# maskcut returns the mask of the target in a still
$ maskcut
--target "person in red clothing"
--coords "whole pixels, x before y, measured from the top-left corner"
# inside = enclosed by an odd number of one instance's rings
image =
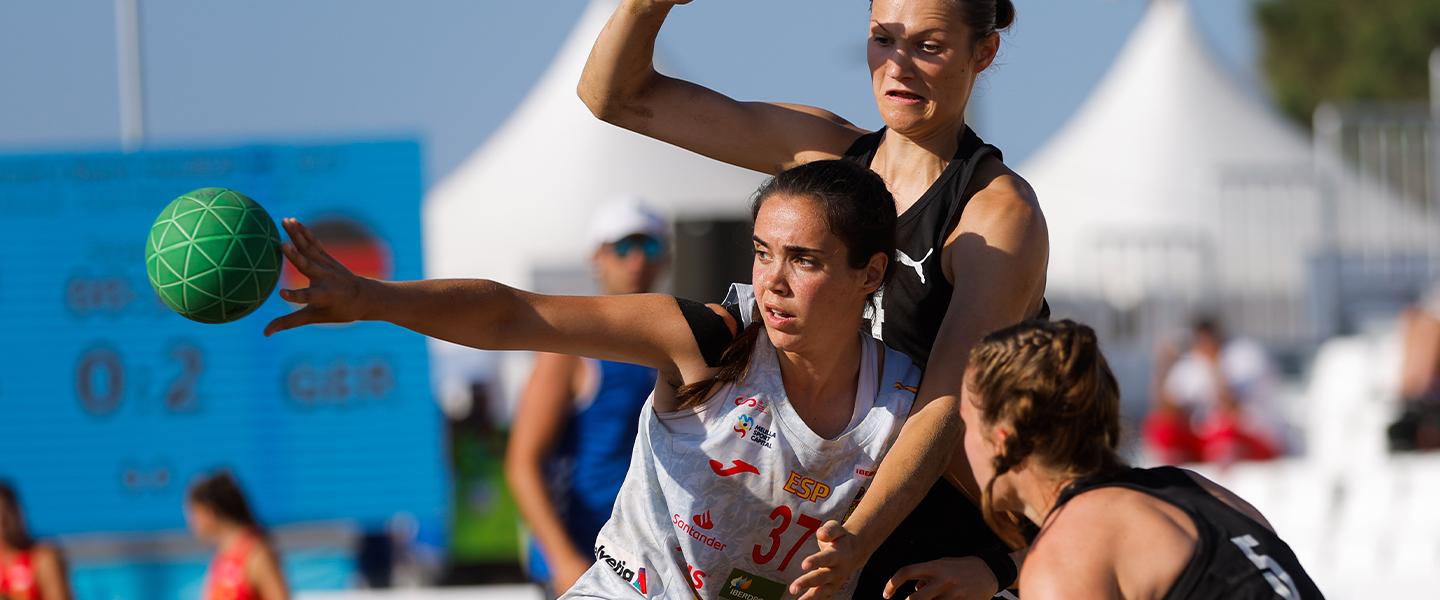
[[[221,472],[200,480],[190,488],[185,507],[187,523],[196,537],[217,547],[217,552],[209,566],[203,599],[208,600],[287,600],[289,595],[277,557],[262,527],[255,518],[237,481],[228,472]]]
[[[17,494],[13,487],[0,480],[0,597],[9,600],[69,600],[72,596],[68,583],[65,566],[60,552],[51,545],[40,543],[31,538],[26,527]]]

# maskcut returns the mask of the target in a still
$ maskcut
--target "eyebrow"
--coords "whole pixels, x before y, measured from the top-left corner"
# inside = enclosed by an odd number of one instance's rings
[[[921,37],[936,33],[950,33],[943,27],[932,27],[909,35],[912,37]],[[871,23],[873,28],[877,28],[886,34],[895,37],[901,37],[889,31],[885,25],[872,19]]]
[[[797,254],[812,254],[822,256],[828,254],[820,249],[796,245],[784,245],[782,248],[787,252]],[[769,249],[769,244],[757,236],[752,235],[753,242]]]

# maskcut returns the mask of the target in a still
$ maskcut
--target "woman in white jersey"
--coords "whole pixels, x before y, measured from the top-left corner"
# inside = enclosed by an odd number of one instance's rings
[[[820,161],[782,172],[759,189],[752,207],[754,235],[753,287],[735,286],[735,311],[659,295],[564,297],[531,294],[485,280],[377,281],[356,276],[328,255],[298,221],[284,221],[291,240],[284,253],[311,281],[309,289],[281,291],[285,300],[308,305],[267,325],[266,334],[312,323],[383,320],[456,343],[484,349],[548,351],[647,365],[659,370],[655,391],[643,412],[631,464],[612,515],[594,546],[596,561],[564,598],[687,597],[778,600],[801,571],[800,560],[818,549],[814,533],[827,520],[842,520],[859,500],[910,411],[920,373],[911,360],[861,332],[863,308],[886,279],[895,245],[895,208],[883,180],[863,167],[846,161]]]

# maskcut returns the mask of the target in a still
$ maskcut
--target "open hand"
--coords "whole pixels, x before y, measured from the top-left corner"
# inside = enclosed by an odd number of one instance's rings
[[[269,336],[280,331],[316,323],[344,323],[359,320],[364,313],[365,307],[363,291],[370,280],[356,275],[326,252],[310,231],[294,218],[282,219],[282,225],[292,241],[282,245],[282,253],[303,274],[309,278],[309,287],[301,289],[282,289],[279,295],[288,302],[306,305],[294,312],[271,321],[264,330],[264,335]]]
[[[838,596],[849,579],[860,571],[870,556],[859,549],[855,539],[838,521],[831,520],[826,522],[815,534],[820,550],[802,561],[801,566],[806,572],[792,582],[789,588],[790,595],[797,596],[797,600],[817,600]]]

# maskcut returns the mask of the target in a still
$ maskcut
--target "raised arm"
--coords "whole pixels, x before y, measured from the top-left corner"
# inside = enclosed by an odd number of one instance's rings
[[[282,247],[286,257],[311,280],[309,288],[280,291],[283,299],[306,306],[267,325],[265,335],[309,324],[369,320],[390,322],[431,337],[471,347],[490,350],[531,350],[576,355],[653,366],[665,382],[676,385],[708,376],[709,372],[673,296],[654,294],[588,297],[542,295],[522,291],[488,280],[430,280],[399,282],[380,281],[356,276],[327,253],[309,231],[293,218],[282,222],[292,241]]]
[[[996,162],[994,166],[1004,174],[991,172],[985,186],[973,196],[945,247],[942,257],[946,277],[957,285],[935,341],[911,416],[878,470],[872,485],[844,526],[827,532],[840,543],[807,559],[802,565],[808,572],[791,587],[795,591],[814,584],[814,594],[801,599],[824,597],[836,590],[844,575],[857,570],[918,504],[942,472],[979,504],[980,490],[958,444],[964,429],[958,410],[970,348],[987,333],[1030,317],[1043,292],[1045,267],[1048,260],[1048,234],[1034,194],[1025,183]]]
[[[863,131],[828,111],[808,106],[760,102],[740,102],[704,87],[660,74],[653,66],[655,40],[666,17],[676,4],[686,4],[688,0],[624,0],[606,25],[591,52],[578,87],[579,96],[599,119],[730,164],[770,174],[796,165],[823,159],[837,158]]]

